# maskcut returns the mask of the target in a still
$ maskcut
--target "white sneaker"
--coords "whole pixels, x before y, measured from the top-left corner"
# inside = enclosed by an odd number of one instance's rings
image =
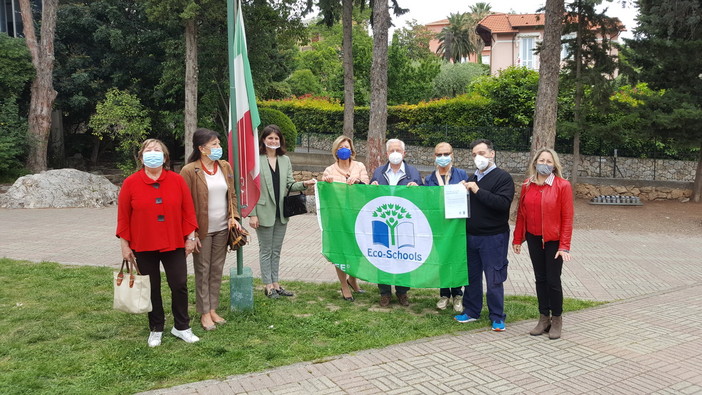
[[[183,340],[188,343],[194,343],[200,340],[196,335],[194,335],[191,328],[189,328],[185,330],[177,330],[174,326],[171,331],[171,334]]]
[[[453,299],[453,307],[455,312],[463,312],[463,308],[464,309],[462,301],[463,297],[461,296],[455,296]]]
[[[450,300],[450,298],[448,297],[444,297],[442,296],[438,302],[437,301],[436,307],[441,310],[445,310],[449,304]]]
[[[160,345],[161,343],[163,332],[157,332],[151,331],[148,340],[148,346],[151,347],[155,347]]]

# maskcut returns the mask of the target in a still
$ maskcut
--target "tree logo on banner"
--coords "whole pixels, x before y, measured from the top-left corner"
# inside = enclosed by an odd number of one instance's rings
[[[433,243],[433,233],[424,213],[410,201],[401,197],[384,196],[373,199],[363,206],[356,219],[355,226],[356,241],[360,249],[369,262],[379,269],[388,273],[397,274],[410,272],[421,266],[427,259],[432,249]]]

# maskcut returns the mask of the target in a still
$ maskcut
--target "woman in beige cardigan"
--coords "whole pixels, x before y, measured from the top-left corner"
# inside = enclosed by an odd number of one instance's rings
[[[196,286],[196,309],[201,315],[201,326],[207,331],[216,329],[215,324],[223,325],[227,321],[216,313],[219,302],[222,276],[227,250],[228,230],[233,227],[240,229],[239,214],[236,208],[236,197],[233,172],[228,162],[221,160],[222,150],[217,132],[202,128],[196,130],[193,135],[193,151],[180,173],[190,189],[195,208],[198,227],[195,240],[196,246],[193,256]]]
[[[352,141],[349,137],[342,135],[337,138],[332,145],[332,153],[336,160],[335,163],[326,168],[322,177],[323,181],[330,182],[342,182],[350,185],[360,183],[369,184],[369,177],[364,164],[355,160],[355,152]],[[355,277],[350,276],[335,266],[335,267],[341,286],[342,297],[348,301],[354,301],[351,290],[356,292],[363,293],[359,286]]]

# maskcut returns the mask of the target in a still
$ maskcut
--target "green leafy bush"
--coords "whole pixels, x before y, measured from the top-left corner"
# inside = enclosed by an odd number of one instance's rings
[[[287,81],[290,87],[292,94],[296,96],[301,96],[307,94],[311,94],[316,95],[322,93],[322,87],[317,77],[308,69],[301,69],[293,72]]]
[[[137,96],[117,89],[110,89],[107,93],[104,101],[98,103],[95,114],[90,118],[89,125],[95,135],[102,140],[106,137],[115,141],[117,145],[117,149],[122,155],[122,159],[118,166],[125,174],[129,174],[139,167],[138,151],[148,132],[151,128],[151,121]]]
[[[27,121],[19,115],[19,109],[14,99],[6,99],[0,98],[0,179],[14,179],[22,174],[23,162],[28,148]]]
[[[499,76],[486,76],[476,79],[468,88],[468,92],[480,95],[491,100],[493,104],[491,108],[492,124],[498,126],[526,127],[533,125],[533,119],[539,75],[537,71],[512,66],[499,72]]]
[[[448,97],[454,97],[466,93],[468,85],[480,76],[485,76],[489,75],[489,66],[475,63],[446,63],[442,64],[440,70],[433,80],[433,94],[435,98]]]
[[[280,128],[286,143],[286,150],[290,151],[294,151],[297,141],[297,129],[295,125],[288,116],[279,110],[268,108],[259,108],[259,113],[261,124],[259,127],[259,136],[265,126],[272,124],[276,125]]]

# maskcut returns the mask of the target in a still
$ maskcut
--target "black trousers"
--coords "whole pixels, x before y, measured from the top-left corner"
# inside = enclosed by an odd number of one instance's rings
[[[440,297],[451,297],[462,296],[463,294],[462,287],[455,287],[453,288],[440,288]]]
[[[383,284],[378,284],[379,291],[381,295],[387,294],[391,294],[392,292],[392,287],[391,285]],[[400,295],[408,293],[406,292],[410,289],[409,287],[399,286],[395,286],[395,290],[397,295]]]
[[[526,232],[526,239],[535,276],[535,284],[540,314],[556,316],[561,316],[563,308],[563,294],[561,282],[561,276],[563,264],[562,258],[554,259],[558,249],[559,241],[549,241],[542,244],[542,236],[537,236]]]
[[[152,311],[148,313],[150,331],[164,332],[165,320],[161,291],[160,262],[163,266],[171,293],[171,306],[174,319],[174,327],[179,330],[184,330],[190,328],[188,310],[187,267],[184,247],[172,251],[162,252],[156,251],[134,252],[141,275],[150,275]]]

